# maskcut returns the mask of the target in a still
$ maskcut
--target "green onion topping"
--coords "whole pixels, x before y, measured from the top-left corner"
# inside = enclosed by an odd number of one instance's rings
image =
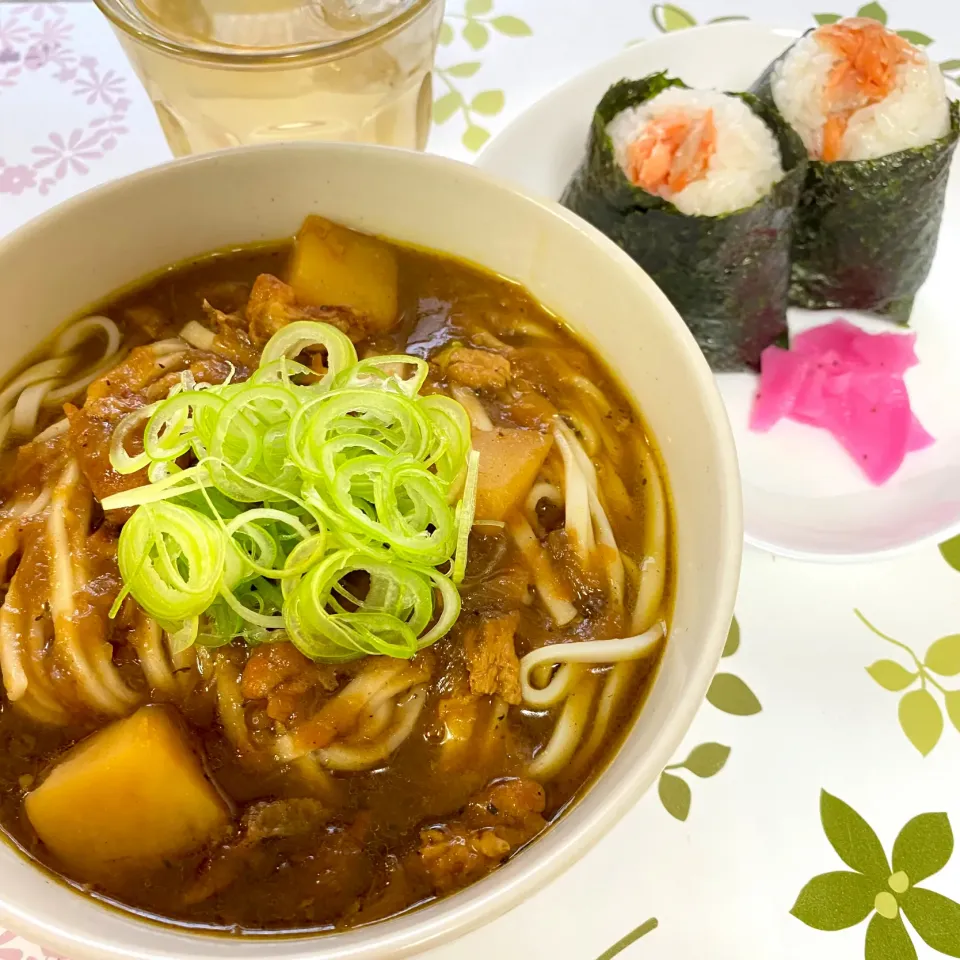
[[[449,632],[461,609],[457,584],[462,580],[476,497],[478,455],[471,450],[470,420],[459,403],[442,395],[419,396],[429,365],[417,356],[379,356],[358,361],[353,343],[332,325],[304,320],[285,326],[265,345],[258,370],[245,383],[198,384],[186,373],[167,399],[130,413],[116,426],[109,451],[114,470],[127,475],[146,468],[149,483],[104,499],[103,509],[136,508],[121,530],[117,560],[125,585],[112,613],[128,594],[169,633],[171,645],[180,651],[194,643],[216,647],[239,637],[252,644],[287,638],[314,660],[337,662],[375,654],[408,659]],[[326,372],[319,373],[295,359],[305,352],[323,355]],[[142,428],[143,453],[130,455],[126,442]]]

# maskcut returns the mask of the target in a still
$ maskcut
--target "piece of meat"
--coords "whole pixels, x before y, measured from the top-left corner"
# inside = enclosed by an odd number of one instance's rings
[[[260,351],[254,345],[247,330],[247,320],[243,310],[227,313],[211,305],[208,301],[204,299],[202,308],[210,324],[216,333],[213,343],[213,351],[225,357],[237,366],[254,369],[259,365]]]
[[[301,836],[326,825],[332,817],[333,813],[325,804],[314,798],[301,797],[255,803],[245,811],[241,822],[245,837],[248,842],[257,842],[270,838]]]
[[[249,327],[249,336],[254,345],[261,348],[272,336],[289,323],[300,320],[311,320],[329,323],[342,331],[354,342],[364,339],[370,333],[370,326],[366,319],[346,307],[302,307],[298,305],[295,292],[292,287],[270,274],[261,274],[254,283],[245,311]]]
[[[252,343],[246,331],[233,329],[228,327],[219,331],[214,340],[212,349],[232,363],[239,369],[246,368],[255,369],[259,363],[260,352]]]
[[[504,388],[511,379],[511,367],[509,359],[494,353],[465,347],[456,347],[445,357],[443,363],[447,378],[453,382],[478,390],[498,390]]]
[[[202,285],[197,290],[197,294],[214,308],[229,315],[238,317],[239,325],[245,328],[246,324],[243,315],[243,309],[249,297],[252,284],[244,280],[216,280]]]
[[[130,307],[124,310],[124,316],[128,323],[143,333],[145,339],[154,341],[162,339],[169,328],[169,324],[166,315],[158,307],[148,304],[142,304]]]
[[[301,713],[306,705],[312,701],[312,693],[317,690],[329,692],[337,688],[337,677],[332,667],[311,662],[287,641],[260,645],[251,653],[244,668],[241,681],[241,694],[248,700],[267,700],[266,712],[270,718],[288,724]]]
[[[467,664],[471,692],[478,695],[499,695],[509,704],[519,704],[522,700],[519,678],[519,661],[514,646],[514,637],[519,621],[519,612],[514,611],[494,618],[482,618],[478,622],[468,623],[463,633],[463,643]]]
[[[529,381],[515,378],[511,385],[506,410],[511,420],[520,426],[544,431],[552,424],[558,413],[557,408]]]
[[[110,439],[116,426],[124,416],[147,404],[165,398],[184,372],[189,372],[196,382],[221,383],[231,374],[231,364],[226,358],[211,352],[191,349],[158,354],[151,345],[134,348],[124,361],[90,384],[84,404],[80,409],[69,403],[63,407],[69,421],[68,442],[90,487],[99,502],[108,496],[147,483],[146,470],[123,476],[112,469],[109,456]],[[128,442],[127,450],[132,456],[142,451],[142,435],[134,431]],[[245,366],[233,365],[234,380],[245,380],[251,371]]]
[[[368,891],[358,899],[348,914],[350,925],[361,925],[390,917],[406,911],[410,905],[430,895],[431,891],[427,883],[416,852],[410,852],[401,859],[392,853],[383,858],[382,872]]]
[[[530,840],[547,825],[542,813],[545,807],[545,795],[542,787],[534,781],[521,778],[513,778],[494,783],[465,805],[456,819],[420,830],[419,859],[437,893],[445,893],[464,887],[492,870],[517,848]]]
[[[244,308],[231,312],[224,311],[216,307],[206,299],[202,302],[201,307],[209,325],[216,331],[220,332],[226,329],[247,331],[247,319]]]
[[[252,341],[261,346],[283,327],[296,320],[306,319],[303,312],[297,307],[295,293],[291,287],[270,274],[260,274],[255,282],[245,309],[249,332]]]
[[[469,544],[469,556],[465,578],[461,586],[462,610],[466,614],[495,616],[519,609],[528,599],[531,579],[529,569],[514,547],[503,534],[492,536],[479,536],[475,529],[471,534]]]
[[[87,390],[85,405],[91,401],[136,395],[145,403],[165,397],[170,387],[178,381],[181,373],[189,371],[197,382],[222,383],[230,373],[230,367],[223,357],[211,352],[187,348],[181,351],[157,353],[151,344],[133,349],[121,363],[90,384]],[[235,380],[246,379],[250,370],[237,370],[234,375]]]
[[[147,483],[146,469],[124,475],[115,471],[111,465],[109,453],[112,433],[120,419],[142,406],[144,402],[134,395],[117,397],[108,396],[98,400],[89,400],[82,409],[67,403],[63,409],[69,421],[68,438],[69,445],[95,497],[101,502],[110,495],[134,488]],[[143,450],[141,437],[131,437],[126,448],[133,457]]]
[[[262,867],[270,857],[270,851],[265,848],[266,842],[302,837],[315,833],[321,833],[333,817],[333,812],[324,804],[314,798],[291,798],[254,803],[242,815],[239,833],[205,860],[195,882],[186,889],[184,899],[187,904],[199,903],[225,890],[247,870]]]

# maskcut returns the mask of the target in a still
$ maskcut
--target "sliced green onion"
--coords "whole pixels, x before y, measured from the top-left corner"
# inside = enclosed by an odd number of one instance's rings
[[[372,654],[408,658],[449,631],[460,610],[456,583],[463,578],[476,492],[478,454],[471,452],[470,419],[459,403],[445,396],[419,396],[430,367],[420,358],[395,355],[358,359],[352,342],[333,326],[303,320],[286,326],[266,344],[258,371],[245,383],[199,384],[185,373],[166,399],[121,419],[111,439],[111,464],[126,474],[145,468],[150,483],[103,499],[103,509],[136,508],[121,533],[118,555],[124,586],[111,611],[116,613],[128,593],[168,631],[171,649],[181,650],[194,643],[212,647],[242,637],[249,645],[287,636],[310,658],[338,662]],[[312,349],[325,350],[326,372],[321,376],[295,358]],[[131,456],[125,446],[143,423],[144,454]]]
[[[111,437],[109,453],[111,465],[116,472],[122,475],[132,474],[149,466],[152,461],[149,453],[143,452],[133,457],[126,451],[126,442],[135,428],[149,419],[157,404],[151,404],[139,408],[126,415],[118,422]]]
[[[316,386],[326,389],[337,375],[357,363],[356,349],[348,337],[332,325],[311,321],[298,321],[286,325],[268,341],[263,350],[260,362],[260,368],[282,358],[293,360],[307,348],[320,347],[325,348],[327,372]]]
[[[102,500],[101,504],[104,510],[120,509],[139,506],[171,499],[204,487],[210,482],[206,469],[201,463],[193,467],[175,472],[150,484],[108,496]]]
[[[394,561],[378,560],[356,551],[342,550],[331,555],[307,573],[286,600],[284,614],[288,635],[301,652],[314,659],[335,661],[377,654],[407,659],[413,657],[419,648],[419,638],[433,614],[432,585],[428,577],[416,569]],[[369,578],[367,597],[358,600],[342,582],[354,573],[365,573]]]
[[[292,514],[276,509],[261,508],[244,511],[226,525],[224,533],[231,538],[240,530],[253,539],[254,544],[263,545],[269,542],[275,549],[270,555],[272,563],[280,553],[274,536],[261,525],[260,521],[269,520],[288,525],[304,542],[311,537],[311,531]],[[290,568],[285,564],[276,568],[268,566],[249,557],[244,557],[250,567],[263,577],[274,578],[282,578],[297,575],[296,567]],[[268,554],[262,549],[259,556],[261,560]]]
[[[451,580],[456,584],[460,584],[464,578],[466,567],[469,536],[474,522],[480,455],[478,451],[471,451],[468,460],[463,496],[457,509],[457,541]]]
[[[283,384],[289,387],[298,387],[303,388],[309,386],[294,383],[292,378],[296,376],[307,377],[315,380],[318,374],[310,368],[293,360],[284,357],[261,366],[251,375],[249,382],[257,384]]]
[[[122,527],[118,545],[118,563],[122,577],[130,592],[145,611],[159,621],[180,623],[203,613],[215,599],[222,579],[225,554],[225,537],[216,524],[196,511],[173,503],[144,503]]]
[[[411,398],[417,395],[426,380],[429,370],[429,364],[421,358],[408,355],[382,355],[362,359],[352,367],[341,372],[333,382],[333,389],[356,387],[375,387],[386,390],[395,390]],[[415,370],[414,376],[407,378],[398,376],[400,369],[413,366]]]
[[[241,619],[259,626],[272,629],[282,629],[284,625],[284,618],[278,614],[266,615],[262,612],[263,604],[260,610],[254,610],[248,605],[243,603],[240,597],[232,591],[226,589],[221,592],[221,597],[227,604]],[[249,598],[251,594],[246,590],[245,597]]]
[[[194,422],[201,410],[216,410],[223,407],[223,400],[209,390],[201,391],[195,389],[179,392],[157,405],[144,432],[144,449],[152,460],[172,460],[190,451],[195,431]]]
[[[184,621],[174,629],[167,630],[170,653],[175,656],[192,646],[197,640],[199,625],[199,619],[195,616]]]

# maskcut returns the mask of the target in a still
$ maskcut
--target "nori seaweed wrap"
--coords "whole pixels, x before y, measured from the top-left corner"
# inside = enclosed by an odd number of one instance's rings
[[[824,161],[811,158],[794,223],[790,304],[811,309],[853,309],[873,312],[899,323],[908,323],[916,293],[928,275],[936,251],[951,160],[960,132],[960,108],[956,101],[950,103],[950,129],[947,135],[925,146],[898,151],[875,159]],[[762,102],[775,109],[771,85],[775,67],[789,54],[792,47],[769,66],[751,90]]]
[[[761,351],[786,332],[792,220],[806,171],[807,155],[800,139],[772,107],[748,93],[731,94],[742,100],[773,134],[780,151],[784,174],[761,199],[747,207],[717,216],[685,215],[669,201],[632,184],[619,164],[606,126],[624,110],[648,101],[670,87],[688,88],[683,82],[660,72],[638,80],[622,80],[608,90],[596,108],[588,139],[586,156],[563,193],[560,202],[598,228],[629,254],[663,290],[689,327],[714,371],[732,371],[758,367]]]

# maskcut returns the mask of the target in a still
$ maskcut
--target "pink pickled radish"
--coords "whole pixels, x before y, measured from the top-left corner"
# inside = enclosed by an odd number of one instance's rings
[[[918,362],[915,350],[915,334],[892,333],[870,334],[841,318],[831,323],[805,331],[793,338],[790,351],[772,345],[762,353],[760,381],[750,419],[750,429],[765,433],[784,417],[829,431],[860,467],[870,482],[878,485],[887,481],[899,469],[907,453],[925,449],[935,441],[912,412],[902,374]]]

